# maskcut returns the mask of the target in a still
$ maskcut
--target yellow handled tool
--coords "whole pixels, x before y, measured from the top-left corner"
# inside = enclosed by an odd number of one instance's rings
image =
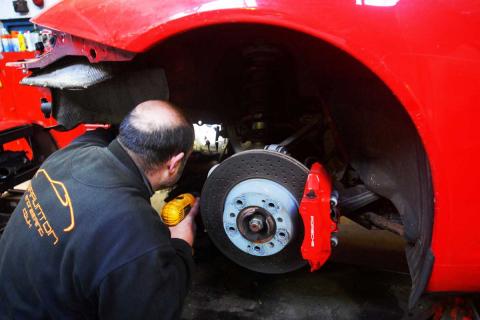
[[[190,193],[186,193],[178,196],[165,204],[166,205],[162,208],[161,217],[162,221],[168,226],[174,226],[181,222],[185,217],[193,206],[196,200],[194,196]]]

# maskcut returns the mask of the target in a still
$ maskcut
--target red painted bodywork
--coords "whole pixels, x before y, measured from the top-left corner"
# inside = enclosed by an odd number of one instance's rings
[[[43,90],[36,87],[23,86],[18,83],[25,75],[21,70],[5,67],[6,63],[23,59],[33,58],[34,53],[30,52],[17,52],[13,53],[2,53],[3,57],[0,61],[0,132],[15,127],[33,123],[46,127],[50,127],[57,124],[54,118],[46,119],[40,109],[40,99],[43,98],[50,100],[50,94],[49,90]],[[59,147],[63,147],[80,134],[86,131],[84,126],[80,126],[75,129],[67,132],[60,132],[53,130],[50,131],[57,143]],[[9,150],[23,150],[29,148],[22,142],[18,142],[17,147]]]
[[[480,291],[480,232],[478,232],[480,204],[477,200],[477,183],[480,179],[480,171],[476,168],[480,154],[480,132],[478,128],[480,93],[480,2],[473,0],[402,0],[396,1],[362,0],[298,1],[274,0],[166,0],[162,1],[94,0],[65,0],[33,20],[38,24],[128,51],[141,52],[169,37],[195,28],[216,24],[244,22],[281,26],[309,34],[341,48],[373,71],[395,94],[406,109],[418,130],[428,153],[433,176],[435,203],[434,228],[432,247],[435,257],[435,263],[428,287],[429,291]],[[374,6],[382,2],[386,7]]]
[[[318,162],[313,164],[309,173],[305,186],[303,197],[299,207],[299,211],[303,221],[304,227],[304,237],[301,248],[302,257],[309,262],[312,272],[317,270],[327,261],[331,254],[331,243],[332,233],[337,232],[337,225],[331,218],[331,207],[330,203],[332,190],[331,180],[326,170]]]

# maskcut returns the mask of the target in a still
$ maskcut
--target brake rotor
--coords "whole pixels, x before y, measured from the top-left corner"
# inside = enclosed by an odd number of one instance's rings
[[[300,250],[303,238],[303,225],[298,210],[309,170],[302,164],[290,156],[278,152],[262,150],[251,150],[238,153],[219,164],[208,177],[202,191],[201,202],[201,213],[207,232],[214,243],[224,255],[243,267],[262,273],[283,273],[295,270],[305,265]]]

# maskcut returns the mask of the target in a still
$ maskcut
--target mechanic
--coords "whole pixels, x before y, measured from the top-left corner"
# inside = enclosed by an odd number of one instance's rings
[[[122,121],[117,138],[112,140],[112,132],[102,129],[88,132],[75,140],[67,147],[52,154],[39,169],[12,216],[0,241],[0,319],[57,319],[80,318],[121,319],[164,319],[179,318],[183,301],[190,285],[193,264],[192,251],[195,229],[194,218],[198,211],[198,201],[184,220],[175,227],[167,228],[150,204],[150,198],[156,190],[175,185],[193,148],[194,134],[193,127],[175,106],[163,101],[147,101],[140,104]]]

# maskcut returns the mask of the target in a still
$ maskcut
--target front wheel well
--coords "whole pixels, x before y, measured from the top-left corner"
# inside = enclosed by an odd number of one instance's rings
[[[320,116],[322,120],[316,135],[306,137],[293,152],[302,161],[312,153],[321,158],[333,154],[355,170],[367,188],[391,201],[402,218],[407,243],[406,252],[412,278],[412,291],[411,302],[415,302],[424,291],[433,265],[433,256],[430,248],[433,220],[433,189],[427,154],[412,119],[391,90],[380,78],[354,57],[325,41],[303,33],[279,27],[255,24],[222,24],[191,30],[163,41],[130,62],[122,64],[122,70],[104,84],[109,90],[98,90],[98,86],[87,89],[76,99],[65,99],[72,93],[62,90],[55,90],[56,101],[72,102],[80,107],[70,108],[68,104],[57,103],[56,115],[61,123],[69,119],[69,110],[75,109],[75,119],[81,118],[84,109],[84,121],[119,121],[134,104],[102,111],[102,107],[109,104],[102,92],[114,92],[116,87],[125,86],[122,75],[128,75],[134,85],[149,89],[132,92],[136,100],[161,96],[180,106],[195,121],[201,120],[206,123],[222,123],[234,128],[240,144],[249,140],[254,147],[278,142],[292,135],[308,122],[308,118]],[[166,81],[154,81],[158,75],[150,71],[163,69]]]

